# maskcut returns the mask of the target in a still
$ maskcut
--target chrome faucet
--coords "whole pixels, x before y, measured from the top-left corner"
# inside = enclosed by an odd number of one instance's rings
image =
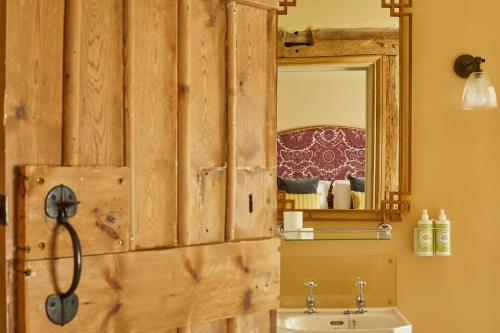
[[[308,288],[308,293],[306,301],[306,309],[303,313],[310,314],[316,314],[317,312],[315,306],[315,298],[313,292],[313,288],[319,285],[315,282],[311,281],[303,284]]]
[[[358,293],[356,300],[357,308],[359,309],[354,313],[361,314],[366,313],[367,311],[365,307],[366,304],[363,292],[363,288],[366,287],[367,283],[359,278],[358,279],[355,283]]]

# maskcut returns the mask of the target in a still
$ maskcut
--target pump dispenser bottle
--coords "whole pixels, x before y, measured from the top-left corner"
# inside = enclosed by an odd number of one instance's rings
[[[444,209],[440,209],[439,218],[435,222],[435,256],[451,256],[451,223],[447,218],[445,214]]]
[[[421,218],[417,223],[415,234],[415,254],[418,256],[433,256],[434,252],[434,243],[433,236],[434,238],[433,228],[433,224],[429,217],[426,209],[424,209],[422,213]]]

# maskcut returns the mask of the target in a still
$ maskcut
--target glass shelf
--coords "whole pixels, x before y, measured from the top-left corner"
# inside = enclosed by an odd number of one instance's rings
[[[392,236],[392,226],[386,223],[382,223],[376,228],[371,229],[361,228],[305,228],[297,230],[284,230],[283,225],[278,225],[276,231],[279,237],[288,241],[301,241],[324,240],[391,240]]]

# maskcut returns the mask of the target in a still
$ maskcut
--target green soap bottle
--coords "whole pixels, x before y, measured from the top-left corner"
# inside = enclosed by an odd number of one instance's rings
[[[445,214],[444,209],[440,209],[439,218],[435,222],[435,256],[451,256],[451,223],[447,218]]]
[[[433,224],[429,217],[428,213],[425,208],[422,213],[421,218],[417,223],[417,227],[415,231],[415,254],[418,256],[433,256],[434,252],[434,248],[433,235],[434,237],[433,228]]]

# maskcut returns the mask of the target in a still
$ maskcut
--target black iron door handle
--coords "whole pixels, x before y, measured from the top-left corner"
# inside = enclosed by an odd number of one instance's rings
[[[58,224],[62,226],[67,230],[71,237],[72,243],[74,263],[73,274],[73,278],[71,284],[69,288],[66,292],[61,294],[60,297],[65,298],[71,296],[76,290],[78,286],[80,280],[82,267],[82,254],[80,242],[77,234],[75,230],[72,226],[68,221],[67,216],[65,216],[60,219],[58,217]],[[61,214],[66,215],[65,211],[62,210]]]
[[[72,320],[76,315],[79,305],[79,301],[75,292],[79,284],[82,270],[82,253],[80,241],[76,231],[69,222],[68,218],[75,215],[77,203],[75,194],[70,188],[63,185],[59,185],[51,190],[47,196],[45,208],[47,216],[57,219],[57,224],[65,228],[70,235],[72,243],[73,255],[73,276],[71,284],[68,290],[63,293],[50,295],[46,301],[46,310],[48,318],[55,324],[63,326]]]

